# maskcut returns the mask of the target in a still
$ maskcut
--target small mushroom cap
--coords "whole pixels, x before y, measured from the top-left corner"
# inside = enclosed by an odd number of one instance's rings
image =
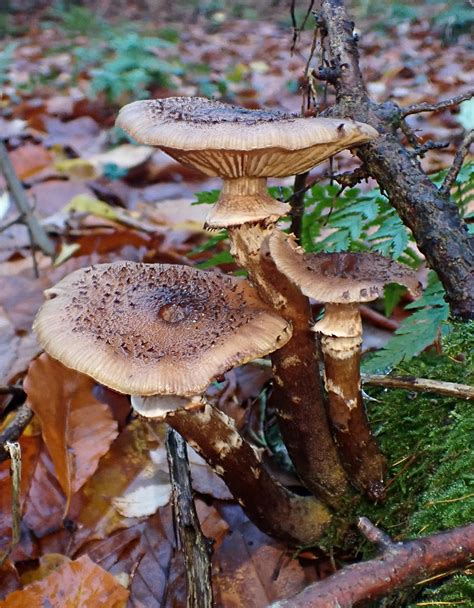
[[[137,101],[123,107],[118,116],[116,123],[138,142],[161,147],[180,162],[192,165],[208,175],[232,178],[244,176],[258,177],[287,176],[306,171],[343,149],[366,143],[379,135],[370,125],[347,119],[313,118],[303,118],[290,113],[274,110],[252,110],[198,97],[171,97],[164,99]]]
[[[293,238],[281,233],[274,232],[269,239],[269,252],[278,269],[297,285],[304,294],[321,302],[347,304],[371,301],[383,296],[384,287],[391,283],[398,283],[405,286],[413,295],[420,295],[421,289],[415,273],[407,267],[379,254],[373,253],[328,253],[308,254],[296,245]]]
[[[201,394],[213,379],[231,368],[272,352],[285,344],[291,336],[291,326],[260,300],[256,292],[247,281],[215,272],[204,272],[190,267],[161,264],[148,265],[129,262],[117,262],[76,270],[44,293],[47,299],[38,314],[33,326],[39,341],[50,355],[69,367],[91,376],[99,382],[122,393],[146,396],[159,394],[189,396]]]

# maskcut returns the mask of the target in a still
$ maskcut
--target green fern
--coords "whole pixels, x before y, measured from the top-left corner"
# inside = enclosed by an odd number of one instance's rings
[[[404,320],[387,344],[373,355],[363,361],[362,366],[363,371],[367,373],[380,372],[387,372],[404,360],[409,360],[421,352],[439,338],[442,324],[447,321],[449,314],[449,308],[444,298],[444,289],[435,273],[431,272],[429,276],[428,285],[422,297],[405,307],[416,311]]]

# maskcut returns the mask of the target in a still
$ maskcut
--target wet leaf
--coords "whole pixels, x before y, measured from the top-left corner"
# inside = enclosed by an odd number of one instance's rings
[[[107,453],[110,445],[117,435],[117,426],[108,407],[96,400],[92,393],[94,382],[86,376],[64,367],[58,362],[43,354],[31,364],[24,383],[29,405],[41,421],[42,433],[46,445],[53,461],[58,479],[68,501],[96,470],[100,457]]]

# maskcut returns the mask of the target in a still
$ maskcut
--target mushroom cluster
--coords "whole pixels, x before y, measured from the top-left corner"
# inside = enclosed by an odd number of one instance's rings
[[[352,295],[357,292],[361,302],[379,296],[386,281],[398,281],[415,291],[413,280],[405,271],[378,256],[367,263],[381,268],[381,277],[366,276],[366,262],[352,257],[308,258],[294,246],[289,238],[275,224],[290,208],[268,195],[267,178],[289,176],[306,171],[343,149],[367,143],[378,135],[371,126],[345,119],[303,118],[281,111],[251,110],[201,98],[169,98],[135,102],[122,108],[116,123],[138,142],[159,147],[176,159],[224,181],[220,197],[205,221],[208,229],[227,228],[233,254],[248,273],[248,280],[182,266],[121,263],[98,265],[74,272],[45,293],[47,299],[34,322],[38,338],[50,355],[112,388],[132,396],[132,406],[140,416],[164,420],[184,436],[224,479],[251,519],[265,531],[298,545],[314,544],[331,521],[331,508],[339,508],[350,495],[350,482],[377,499],[383,491],[384,460],[370,432],[363,407],[358,372],[360,324]],[[274,385],[272,397],[286,446],[301,479],[313,496],[296,496],[273,479],[263,465],[260,454],[239,435],[231,420],[205,400],[204,393],[211,382],[229,369],[268,354],[272,359]],[[326,301],[326,316],[314,328],[322,334],[328,407],[321,386],[318,355],[308,296]],[[324,299],[332,289],[336,299]]]

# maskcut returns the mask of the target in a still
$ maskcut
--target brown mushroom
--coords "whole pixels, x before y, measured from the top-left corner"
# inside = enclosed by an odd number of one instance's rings
[[[292,333],[289,324],[262,302],[253,288],[244,280],[214,272],[205,272],[186,266],[117,262],[77,270],[44,293],[47,299],[35,320],[34,328],[39,340],[49,354],[68,366],[91,376],[101,383],[123,393],[143,395],[197,395],[202,393],[213,379],[233,367],[269,353],[287,341]]]
[[[309,304],[271,264],[261,264],[260,249],[265,238],[274,228],[274,223],[289,210],[289,206],[270,198],[266,188],[267,178],[299,173],[317,165],[340,150],[365,143],[377,137],[377,132],[368,125],[345,119],[303,118],[285,112],[264,110],[250,110],[200,98],[169,98],[159,100],[135,102],[121,109],[116,123],[140,142],[158,146],[181,162],[199,168],[206,174],[221,176],[224,181],[220,199],[208,216],[206,224],[209,228],[227,227],[233,253],[241,266],[245,267],[263,299],[277,309],[298,328],[287,346],[272,357],[277,387],[274,393],[279,403],[279,420],[285,442],[299,474],[310,490],[323,496],[330,504],[337,505],[346,493],[348,486],[331,437],[322,400],[314,340],[309,334]],[[309,379],[302,383],[301,375]]]
[[[208,175],[223,177],[224,184],[218,203],[206,220],[207,227],[218,228],[265,220],[273,221],[289,212],[289,206],[273,199],[267,192],[266,183],[268,177],[287,176],[306,171],[343,149],[364,143],[377,136],[377,132],[368,125],[347,119],[302,118],[290,113],[274,110],[252,110],[198,97],[172,97],[164,99],[137,101],[127,105],[119,113],[116,123],[140,143],[158,146],[181,163],[193,166]]]
[[[304,294],[326,304],[323,318],[315,324],[314,331],[320,333],[325,369],[325,382],[329,403],[329,414],[344,465],[350,474],[350,478],[373,499],[380,499],[384,493],[383,479],[386,467],[385,459],[380,452],[369,426],[361,393],[360,362],[362,335],[362,325],[358,304],[374,300],[383,295],[384,287],[390,283],[398,283],[407,287],[412,294],[418,294],[420,287],[414,271],[392,260],[375,253],[335,253],[307,254],[295,244],[293,239],[280,233],[272,235],[269,240],[269,251],[278,269],[300,288]]]
[[[228,418],[207,403],[201,395],[212,380],[230,368],[267,354],[287,341],[291,334],[291,325],[260,300],[256,292],[247,281],[215,272],[205,272],[183,266],[118,262],[77,270],[45,292],[47,300],[36,317],[34,328],[40,342],[48,353],[67,366],[77,370],[118,391],[132,394],[132,405],[139,414],[154,420],[163,419],[184,436],[225,480],[252,520],[270,534],[296,545],[314,544],[332,519],[324,505],[314,498],[294,495],[273,479],[266,470],[257,451],[241,437]]]
[[[272,478],[262,461],[261,450],[256,449],[240,435],[232,419],[203,399],[204,408],[196,408],[191,400],[186,407],[167,411],[162,419],[183,436],[188,443],[204,458],[216,473],[223,478],[232,493],[252,521],[262,530],[293,545],[304,546],[316,544],[328,527],[332,520],[331,512],[318,500],[313,497],[294,494]],[[136,410],[149,412],[157,407],[161,410],[162,401],[153,397],[138,398],[132,396],[132,403]],[[150,424],[155,424],[157,419],[152,419]]]

